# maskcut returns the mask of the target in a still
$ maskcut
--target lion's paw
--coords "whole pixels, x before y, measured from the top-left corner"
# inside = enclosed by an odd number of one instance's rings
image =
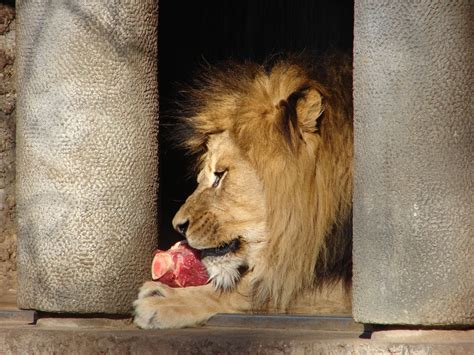
[[[162,329],[179,328],[189,326],[194,326],[209,318],[210,315],[204,314],[195,303],[193,299],[190,299],[186,288],[172,288],[158,282],[146,282],[141,288],[137,299],[134,303],[134,324],[143,329]]]
[[[170,289],[172,290],[171,288],[159,282],[151,281],[146,281],[140,289],[138,296],[138,300],[149,297],[153,297],[158,296],[165,297],[170,294]]]
[[[134,323],[139,327],[145,329],[154,329],[173,328],[172,324],[173,319],[172,315],[168,316],[165,314],[169,313],[170,299],[166,298],[171,296],[170,288],[167,286],[158,282],[146,282],[141,288],[139,292],[138,298],[134,303]]]

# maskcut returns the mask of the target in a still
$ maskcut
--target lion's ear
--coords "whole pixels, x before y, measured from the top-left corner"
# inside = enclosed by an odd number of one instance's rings
[[[290,94],[286,100],[281,100],[278,105],[281,113],[280,124],[280,129],[291,146],[295,147],[302,138],[302,133],[305,132],[313,133],[319,131],[319,119],[324,111],[324,107],[322,103],[322,96],[319,91],[311,87],[303,87]]]
[[[295,102],[299,126],[302,132],[306,132],[313,133],[318,131],[320,124],[319,120],[324,111],[323,98],[320,92],[314,88],[310,87],[303,90],[303,95]]]

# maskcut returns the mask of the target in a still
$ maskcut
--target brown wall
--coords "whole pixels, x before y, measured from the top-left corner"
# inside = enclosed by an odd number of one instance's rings
[[[13,6],[0,4],[0,305],[13,302],[16,288],[16,234],[14,225],[15,213],[15,197],[14,193],[15,171],[15,93],[13,76],[14,72],[13,64],[14,60],[15,34],[15,12]]]

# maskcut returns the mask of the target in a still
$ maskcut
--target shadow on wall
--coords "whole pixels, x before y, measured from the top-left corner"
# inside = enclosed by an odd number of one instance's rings
[[[351,52],[353,36],[353,1],[343,1],[337,2],[309,0],[278,0],[206,1],[192,2],[180,0],[160,2],[159,17],[159,76],[160,98],[160,201],[159,217],[160,248],[167,248],[181,237],[172,230],[171,221],[175,213],[195,187],[195,177],[189,175],[190,164],[183,152],[171,147],[173,118],[167,114],[172,108],[177,96],[176,83],[189,83],[199,67],[207,62],[211,64],[231,58],[236,60],[247,59],[261,61],[270,55],[287,52],[313,51],[319,53],[334,49]]]

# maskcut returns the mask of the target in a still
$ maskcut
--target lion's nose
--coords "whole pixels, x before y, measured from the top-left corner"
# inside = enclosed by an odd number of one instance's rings
[[[188,228],[189,224],[189,220],[185,220],[185,221],[181,223],[177,223],[175,226],[175,228],[178,232],[184,236],[186,236],[186,232]]]

